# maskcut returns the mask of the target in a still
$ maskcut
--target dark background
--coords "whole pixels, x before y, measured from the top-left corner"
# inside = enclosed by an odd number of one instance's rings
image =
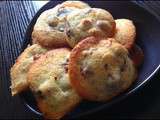
[[[0,119],[34,119],[39,117],[27,108],[23,103],[19,96],[11,97],[10,90],[9,86],[10,86],[9,70],[14,61],[19,54],[23,45],[23,38],[27,27],[32,18],[40,7],[47,2],[41,1],[42,2],[34,1],[25,1],[21,2],[15,1],[0,1]],[[160,119],[160,82],[159,78],[160,78],[159,72],[145,87],[121,102],[115,104],[110,107],[89,115],[82,117],[84,119],[90,118],[91,119],[106,118],[104,119],[111,118],[120,118],[124,119],[131,118],[135,119],[136,118],[140,119],[141,118],[149,118]],[[153,1],[138,2],[138,3],[150,10],[160,18],[160,1],[151,2]]]

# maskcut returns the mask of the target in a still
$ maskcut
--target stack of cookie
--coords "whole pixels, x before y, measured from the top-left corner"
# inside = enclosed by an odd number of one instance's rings
[[[34,95],[40,110],[44,115],[45,118],[50,119],[60,119],[68,112],[72,110],[82,99],[93,101],[107,101],[118,95],[129,87],[135,80],[137,76],[137,71],[135,65],[139,65],[142,60],[143,54],[141,50],[134,47],[134,44],[136,33],[135,27],[132,21],[127,19],[121,19],[115,20],[109,12],[103,9],[97,8],[92,8],[86,3],[78,1],[67,1],[57,5],[51,9],[44,11],[39,17],[33,29],[32,36],[32,45],[26,48],[22,54],[20,55],[11,69],[11,77],[12,81],[11,90],[13,96],[22,92],[29,88],[30,88]],[[133,51],[133,47],[136,52],[136,55],[132,53],[132,57],[134,61],[129,56],[130,52],[128,51]],[[134,60],[138,56],[139,61]]]

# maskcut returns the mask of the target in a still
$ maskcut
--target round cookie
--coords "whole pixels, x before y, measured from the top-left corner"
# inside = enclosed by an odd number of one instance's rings
[[[79,10],[90,6],[86,5],[88,4],[78,1],[66,1],[65,3],[59,4],[55,7],[51,9],[45,11],[41,14],[37,20],[32,33],[32,37],[33,43],[38,43],[43,46],[46,47],[51,47],[49,48],[56,47],[60,47],[68,45],[66,41],[67,37],[64,31],[65,31],[66,25],[66,17],[73,12],[79,11]]]
[[[128,19],[117,19],[116,21],[115,19],[116,25],[116,31],[114,36],[115,40],[117,40],[120,44],[124,45],[127,49],[131,49],[131,48],[133,45],[135,40],[136,34],[136,29],[132,21]]]
[[[29,68],[32,63],[33,63],[34,59],[37,59],[39,56],[47,51],[47,49],[43,48],[39,45],[38,44],[34,44],[34,45],[27,47],[21,54],[16,61],[16,62],[11,69],[10,73],[11,79],[11,88],[12,96],[13,96],[23,91],[27,88],[28,88],[28,84],[26,78],[27,80],[27,73]]]
[[[120,44],[116,42],[113,41],[115,40],[111,38],[105,39],[100,39],[93,37],[89,37],[84,40],[83,40],[75,46],[72,51],[70,56],[69,65],[69,77],[72,85],[79,94],[79,95],[88,100],[97,101],[106,101],[112,98],[125,90],[132,84],[136,77],[136,70],[132,62],[128,56],[128,51]]]
[[[48,52],[44,55],[42,56],[36,61],[34,63],[30,68],[28,75],[28,81],[31,89],[36,99],[40,110],[44,115],[46,119],[59,119],[62,117],[73,108],[80,102],[80,98],[76,92],[71,87],[68,75],[68,59],[70,54],[70,50],[66,48],[60,48],[58,49],[52,50]]]
[[[69,45],[73,48],[78,42],[85,38],[90,36],[101,37],[111,37],[114,35],[115,29],[115,22],[111,14],[107,11],[103,9],[97,8],[86,8],[79,11],[73,13],[69,15],[68,14],[67,21],[68,22],[67,25],[66,34],[68,37],[67,41]]]

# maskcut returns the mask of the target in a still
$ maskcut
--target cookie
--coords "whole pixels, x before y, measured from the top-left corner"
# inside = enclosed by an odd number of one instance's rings
[[[90,6],[86,5],[88,4],[78,1],[66,1],[65,3],[59,4],[55,7],[51,9],[45,11],[41,14],[37,20],[32,33],[32,39],[34,43],[38,43],[43,46],[46,47],[52,48],[53,47],[60,47],[68,45],[66,41],[67,37],[64,31],[65,31],[66,25],[66,17],[73,12],[75,12],[79,10]]]
[[[134,44],[135,39],[136,35],[136,30],[135,26],[131,20],[127,19],[117,19],[116,21],[115,19],[116,25],[116,31],[114,36],[115,40],[117,40],[120,44],[124,45],[127,49],[131,49],[131,48]]]
[[[80,9],[82,10],[73,13],[69,15],[68,14],[67,20],[68,24],[67,22],[66,34],[68,38],[67,41],[69,45],[73,48],[78,42],[85,38],[90,36],[101,37],[111,37],[114,35],[115,29],[115,22],[111,14],[107,11],[103,9],[97,8],[87,8],[83,9]]]
[[[109,100],[120,93],[124,91],[132,84],[136,77],[136,70],[131,60],[128,56],[128,52],[126,48],[125,48],[120,44],[116,42],[113,41],[115,40],[111,38],[105,39],[101,39],[93,37],[88,37],[80,42],[75,46],[71,52],[69,63],[69,77],[72,85],[75,89],[79,95],[88,100],[97,101],[105,101]]]
[[[44,55],[42,56],[36,61],[32,65],[28,73],[28,81],[31,89],[37,101],[39,109],[44,115],[46,119],[59,119],[65,115],[67,113],[80,102],[80,98],[76,92],[71,87],[68,75],[68,59],[70,54],[70,50],[66,48],[61,48],[53,50],[52,50],[48,52]]]
[[[11,79],[11,88],[12,96],[13,96],[23,91],[28,88],[28,84],[26,78],[28,70],[30,66],[36,58],[37,60],[39,56],[47,51],[47,49],[43,48],[39,45],[38,44],[34,44],[34,45],[27,47],[18,58],[16,61],[16,62],[11,69],[10,73]]]

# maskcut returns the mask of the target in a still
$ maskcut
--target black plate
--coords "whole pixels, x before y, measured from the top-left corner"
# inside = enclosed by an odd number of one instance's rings
[[[139,73],[138,78],[132,87],[125,92],[120,95],[116,97],[112,100],[106,103],[91,102],[85,101],[84,101],[70,113],[64,117],[69,118],[73,118],[91,113],[107,107],[121,100],[137,91],[138,89],[143,87],[146,83],[148,83],[155,74],[159,70],[160,64],[160,56],[157,51],[160,51],[160,39],[159,41],[160,36],[159,32],[160,24],[159,19],[151,13],[145,9],[132,2],[125,2],[101,1],[88,1],[89,5],[93,7],[102,8],[108,10],[112,14],[115,19],[122,18],[127,18],[133,20],[134,24],[136,25],[137,31],[137,36],[136,43],[143,49],[144,53],[144,62],[140,69],[139,68]],[[25,49],[29,43],[30,43],[32,30],[35,23],[39,15],[44,11],[53,7],[59,3],[61,2],[59,1],[51,1],[42,7],[37,13],[32,20],[28,27],[24,40],[24,44],[23,49]],[[41,115],[36,106],[36,104],[30,91],[20,94],[21,98],[25,101],[25,103],[31,110],[37,114]]]

